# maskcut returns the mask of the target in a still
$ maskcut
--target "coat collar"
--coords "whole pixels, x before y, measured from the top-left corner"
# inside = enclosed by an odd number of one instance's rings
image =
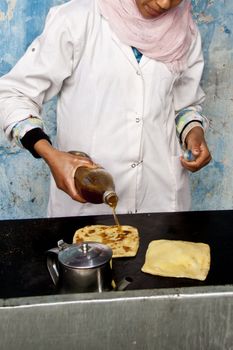
[[[112,39],[119,48],[123,53],[128,61],[129,61],[136,71],[138,71],[139,67],[141,68],[151,59],[143,55],[140,61],[140,63],[138,63],[131,47],[122,43],[114,32],[112,32],[111,37],[112,35]]]

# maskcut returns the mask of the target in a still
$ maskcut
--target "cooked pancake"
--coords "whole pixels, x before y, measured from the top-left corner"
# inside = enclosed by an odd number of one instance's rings
[[[138,250],[139,244],[139,235],[138,230],[134,227],[125,225],[121,226],[121,231],[118,226],[94,225],[90,225],[83,228],[78,229],[75,233],[73,239],[73,243],[79,243],[87,241],[97,242],[108,245],[112,249],[113,253],[113,258],[120,257],[132,257],[136,255]]]
[[[210,249],[209,245],[202,243],[196,243],[183,241],[161,240],[155,240],[150,243],[147,250],[144,264],[142,268],[142,271],[150,274],[169,277],[183,277],[200,280],[205,280],[210,268]]]

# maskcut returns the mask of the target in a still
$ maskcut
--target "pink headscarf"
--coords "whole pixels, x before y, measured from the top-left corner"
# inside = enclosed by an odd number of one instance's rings
[[[185,0],[178,6],[153,19],[147,19],[142,16],[134,0],[97,0],[101,14],[107,19],[112,30],[124,44],[135,47],[146,56],[165,63],[172,72],[181,72],[187,65],[187,54],[194,36],[196,35],[197,29],[191,14],[191,5],[189,1]]]

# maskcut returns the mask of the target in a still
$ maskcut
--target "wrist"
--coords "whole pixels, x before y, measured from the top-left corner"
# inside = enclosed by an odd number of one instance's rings
[[[182,142],[183,147],[187,148],[188,139],[193,132],[197,132],[203,134],[204,134],[204,129],[200,123],[196,122],[193,122],[188,125],[187,126],[184,130],[182,134],[181,140]]]
[[[53,158],[54,154],[57,150],[51,145],[49,141],[45,139],[42,139],[38,141],[34,144],[34,149],[37,154],[47,162],[48,162]]]

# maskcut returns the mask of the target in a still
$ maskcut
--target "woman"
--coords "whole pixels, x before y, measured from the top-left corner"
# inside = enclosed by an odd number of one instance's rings
[[[0,79],[0,116],[1,124],[8,137],[29,150],[36,157],[42,157],[48,164],[53,175],[52,179],[48,212],[48,216],[71,216],[109,213],[109,208],[103,204],[97,206],[84,201],[75,188],[73,177],[76,168],[83,164],[91,165],[89,161],[67,153],[71,150],[78,150],[89,154],[94,161],[100,163],[113,175],[119,200],[117,212],[125,213],[190,210],[190,196],[187,170],[196,171],[200,169],[210,161],[211,157],[204,138],[204,130],[208,123],[205,117],[201,115],[201,104],[205,96],[199,85],[203,68],[203,61],[200,36],[190,14],[190,3],[185,0],[73,0],[50,10],[43,33],[32,43],[23,57],[9,73]],[[41,111],[43,103],[58,94],[57,117],[57,146],[53,147],[43,129]],[[182,147],[191,150],[196,159],[190,163],[181,156]]]

